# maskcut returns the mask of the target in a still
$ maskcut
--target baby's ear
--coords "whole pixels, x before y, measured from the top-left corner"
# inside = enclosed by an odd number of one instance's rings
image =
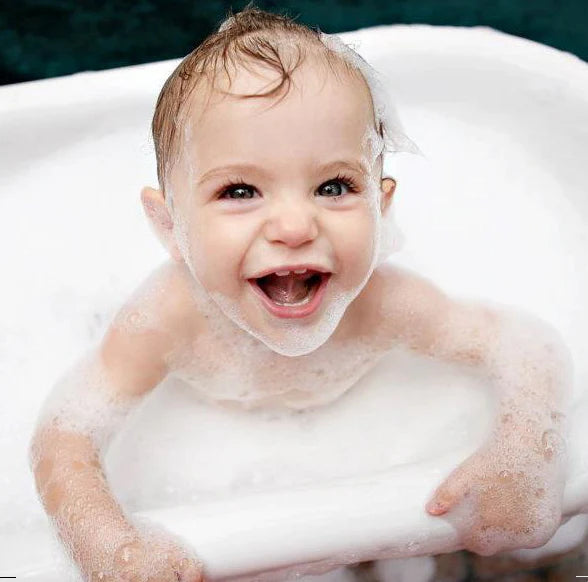
[[[166,205],[163,193],[160,189],[156,189],[146,186],[141,189],[141,199],[144,211],[149,220],[154,231],[160,241],[174,259],[181,260],[181,255],[178,250],[173,232],[173,220]]]
[[[381,199],[381,214],[384,215],[391,203],[393,198],[396,186],[396,182],[393,178],[387,177],[382,179],[381,184],[381,190],[382,194]]]

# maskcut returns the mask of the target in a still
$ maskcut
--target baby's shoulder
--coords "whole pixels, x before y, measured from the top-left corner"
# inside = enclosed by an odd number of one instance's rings
[[[168,262],[155,269],[141,282],[124,302],[112,319],[99,345],[95,355],[109,378],[109,385],[119,398],[145,395],[163,380],[170,371],[170,364],[177,353],[183,350],[195,328],[194,310],[190,309],[189,292],[177,267]]]
[[[136,395],[145,394],[161,381],[170,372],[176,358],[181,357],[201,328],[203,319],[191,297],[189,280],[178,265],[168,261],[155,269],[143,280],[123,303],[111,321],[99,345],[99,354],[118,392]]]
[[[124,302],[112,320],[111,329],[123,334],[130,338],[148,337],[156,339],[160,343],[166,343],[178,348],[192,341],[204,324],[204,319],[198,309],[190,290],[188,275],[179,263],[169,260],[157,267],[142,281]]]
[[[167,360],[172,360],[175,352],[179,352],[192,342],[204,325],[204,319],[199,311],[190,291],[189,278],[180,265],[169,259],[157,267],[141,282],[123,303],[113,318],[106,334],[105,342],[116,346],[120,349],[126,345],[135,352],[141,347],[153,355],[164,354]]]
[[[388,263],[384,263],[374,270],[373,274],[369,282],[369,291],[372,302],[375,298],[378,304],[387,299],[395,299],[414,297],[416,293],[419,297],[428,293],[436,294],[439,290],[437,286],[429,279],[407,268]]]
[[[395,265],[385,263],[374,270],[360,296],[363,310],[365,314],[378,319],[387,314],[391,315],[391,310],[402,308],[402,302],[406,308],[406,301],[423,287],[425,280],[411,271]]]
[[[420,328],[428,327],[432,318],[436,316],[445,305],[446,296],[432,281],[408,269],[391,264],[386,263],[375,269],[362,294],[362,316],[360,320],[365,334],[380,336],[383,342],[396,341],[419,332]]]

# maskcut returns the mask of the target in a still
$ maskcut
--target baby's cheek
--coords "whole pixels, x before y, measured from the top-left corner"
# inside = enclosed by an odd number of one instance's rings
[[[345,231],[345,239],[346,253],[356,261],[358,265],[369,266],[372,260],[376,247],[377,239],[379,235],[379,226],[377,218],[370,214],[366,208],[365,211],[357,214],[354,220],[350,223]]]
[[[214,265],[226,264],[226,260],[222,256],[222,234],[216,230],[218,237],[213,237],[214,227],[209,230],[196,226],[190,230],[188,236],[189,244],[189,258],[193,272],[201,282],[205,282],[210,278],[214,276],[218,270]]]

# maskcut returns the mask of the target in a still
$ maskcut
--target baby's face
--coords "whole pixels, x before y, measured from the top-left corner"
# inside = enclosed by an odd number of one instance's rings
[[[378,247],[381,205],[390,199],[381,190],[381,165],[375,162],[382,145],[376,133],[368,88],[347,76],[339,80],[326,70],[306,63],[294,73],[291,91],[276,105],[276,97],[239,100],[215,94],[202,115],[196,96],[186,128],[183,150],[172,172],[170,184],[174,202],[174,231],[180,252],[193,275],[228,317],[280,354],[293,356],[308,353],[323,344],[336,328],[350,302],[358,295],[374,269]],[[289,266],[311,264],[329,273],[309,281],[309,293],[303,297],[302,281],[287,289],[286,277],[259,280],[260,273],[282,271]],[[232,81],[231,92],[246,94],[265,91],[276,85],[276,73],[256,68],[254,73],[243,70]],[[302,299],[302,306],[288,305]]]

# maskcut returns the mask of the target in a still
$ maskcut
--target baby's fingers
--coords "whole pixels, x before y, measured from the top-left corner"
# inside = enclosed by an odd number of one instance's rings
[[[202,572],[202,567],[201,563],[185,558],[179,562],[175,570],[178,578],[178,582],[204,582],[204,578]]]
[[[188,551],[184,548],[177,548],[172,553],[168,562],[173,570],[176,582],[204,582],[204,578],[202,573],[203,567],[202,563],[193,553]]]
[[[459,501],[469,494],[469,488],[468,481],[464,473],[458,469],[445,480],[437,489],[430,500],[427,503],[425,507],[427,512],[432,515],[437,516],[445,514],[459,503]]]

